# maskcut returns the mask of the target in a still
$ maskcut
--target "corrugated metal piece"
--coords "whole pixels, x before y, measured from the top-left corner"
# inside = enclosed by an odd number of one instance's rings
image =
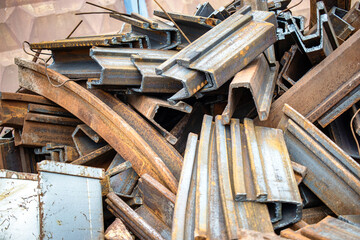
[[[359,84],[348,84],[356,79],[355,77],[360,70],[360,55],[356,53],[360,52],[360,32],[358,31],[340,46],[331,54],[319,64],[306,73],[296,84],[296,85],[287,91],[275,101],[272,103],[268,120],[266,121],[256,121],[257,124],[272,127],[276,127],[281,119],[283,106],[287,103],[288,104],[301,114],[305,116],[312,122],[316,121],[321,115],[338,102],[341,98],[334,101],[327,101],[328,98],[338,91],[345,95]],[[317,110],[318,106],[325,106],[321,107]]]
[[[166,140],[157,135],[156,131],[143,122],[137,119],[138,117],[135,112],[130,111],[126,106],[109,94],[105,93],[100,90],[90,92],[76,83],[70,81],[60,88],[53,87],[48,81],[44,66],[16,58],[16,62],[19,67],[20,85],[25,88],[36,92],[56,102],[81,120],[96,132],[120,154],[127,160],[131,162],[134,169],[140,176],[145,173],[148,173],[166,185],[174,192],[176,192],[177,186],[177,179],[174,174],[179,177],[181,169],[181,156],[176,151],[166,144]],[[48,68],[47,73],[52,82],[63,83],[69,79],[64,76],[59,74]],[[151,139],[160,139],[156,143],[157,146],[153,147],[149,145],[152,141],[146,141],[141,135]],[[133,121],[125,121],[122,115],[132,117]],[[168,156],[159,156],[156,149],[164,149],[160,153]],[[167,161],[168,166],[173,169],[173,172],[169,170],[163,159]],[[136,126],[129,125],[129,123],[133,124]]]
[[[155,50],[140,49],[116,48],[103,48],[97,47],[90,50],[90,54],[91,58],[95,60],[101,67],[100,79],[91,81],[88,82],[88,87],[101,85],[122,86],[141,86],[142,77],[140,72],[135,66],[131,60],[131,55],[136,54],[142,54],[140,53],[148,54],[152,53],[155,55],[164,54],[171,55],[175,53],[173,51]]]
[[[287,21],[293,23],[288,25],[289,30],[301,50],[306,53],[309,59],[313,65],[316,65],[326,57],[334,50],[339,46],[332,24],[328,16],[324,3],[321,1],[316,3],[317,11],[317,22],[315,32],[311,31],[310,30],[311,34],[305,35],[301,32],[290,13],[284,13],[287,15],[285,17]]]
[[[296,231],[290,229],[286,229],[281,232],[281,236],[288,239],[301,240],[329,239],[336,240],[341,240],[345,239],[354,240],[360,238],[360,228],[352,225],[343,221],[337,219],[330,216],[328,216],[317,224],[309,225],[303,227]]]
[[[0,170],[0,238],[3,239],[36,240],[40,239],[40,233],[39,206],[38,177],[36,174],[20,173],[4,170]]]
[[[28,111],[28,104],[31,103],[46,105],[54,105],[54,103],[41,96],[21,93],[15,93],[1,92],[0,95],[1,100],[0,103],[0,112],[1,126],[4,126],[16,128],[20,128],[23,126],[25,117]]]
[[[130,105],[136,109],[139,112],[147,119],[158,129],[165,138],[168,141],[172,144],[175,144],[177,142],[177,138],[175,137],[167,130],[156,121],[156,114],[159,112],[160,108],[172,109],[177,111],[187,113],[191,113],[192,107],[188,104],[184,102],[180,101],[173,105],[166,101],[161,99],[146,96],[142,95],[128,95],[127,99]]]
[[[105,200],[108,205],[108,209],[117,217],[124,220],[124,224],[138,237],[142,239],[163,240],[164,238],[152,227],[139,215],[132,209],[122,200],[113,192],[112,192],[107,195],[107,199]]]
[[[298,189],[290,159],[281,130],[261,127],[255,127],[252,120],[244,118],[244,124],[240,124],[239,120],[235,119],[231,120],[230,126],[222,126],[221,119],[219,115],[215,120],[218,151],[220,158],[223,162],[221,166],[228,175],[232,175],[232,180],[231,184],[234,190],[234,199],[237,201],[252,201],[269,203],[276,206],[269,207],[270,215],[275,228],[280,228],[292,223],[298,222],[301,218],[302,202]]]
[[[238,11],[218,25],[187,46],[177,54],[162,64],[156,69],[157,73],[176,78],[174,74],[169,74],[168,71],[178,68],[177,65],[205,73],[208,84],[202,91],[209,91],[217,89],[260,54],[276,41],[275,28],[273,24],[252,20],[252,16],[248,15],[242,15],[243,11]],[[204,82],[204,79],[193,86],[184,88],[190,96],[201,89]],[[189,85],[184,80],[184,85]],[[234,58],[239,58],[235,62]],[[191,78],[185,76],[187,80]]]
[[[91,239],[103,239],[104,230],[103,221],[102,202],[100,181],[105,175],[103,169],[87,167],[49,161],[43,161],[38,163],[40,195],[39,199],[40,215],[40,233],[41,239],[78,239],[82,238]]]
[[[247,66],[244,69],[237,73],[231,82],[229,88],[228,103],[222,115],[222,120],[223,124],[229,124],[232,116],[234,112],[244,90],[249,89],[253,97],[258,114],[260,120],[266,120],[269,112],[275,86],[275,79],[276,81],[279,65],[274,66],[270,66],[266,60],[265,56],[261,54]]]
[[[156,74],[155,68],[168,59],[176,53],[175,51],[164,51],[160,52],[156,50],[153,51],[149,50],[149,51],[136,54],[131,56],[131,60],[141,74],[142,78],[140,88],[134,88],[133,90],[137,92],[150,93],[174,93],[180,90],[182,86],[180,82],[172,78],[166,77]]]
[[[241,237],[243,233],[241,229],[247,229],[265,232],[272,232],[273,230],[268,210],[266,204],[251,202],[236,202],[233,197],[230,179],[230,172],[225,169],[224,161],[228,160],[219,154],[218,138],[215,132],[215,127],[211,116],[205,115],[204,118],[199,142],[197,143],[197,135],[193,134],[189,135],[186,152],[182,178],[182,184],[179,189],[175,206],[172,239],[192,239],[197,238],[220,239],[232,239]]]
[[[308,188],[318,197],[336,214],[359,214],[360,196],[360,165],[356,162],[310,122],[288,105],[286,104],[283,110],[285,115],[279,124],[279,128],[283,129],[285,133],[285,141],[292,161],[302,164],[308,168],[307,173],[303,181]]]

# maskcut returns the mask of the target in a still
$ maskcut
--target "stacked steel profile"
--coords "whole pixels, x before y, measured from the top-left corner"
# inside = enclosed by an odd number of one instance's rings
[[[34,53],[33,61],[14,58],[18,67],[20,89],[15,93],[2,92],[0,96],[0,124],[2,128],[0,168],[0,239],[275,239],[360,239],[360,150],[356,140],[360,140],[360,109],[360,14],[359,1],[351,9],[347,1],[329,1],[312,3],[311,28],[304,27],[304,17],[291,15],[288,0],[262,1],[236,0],[216,11],[208,2],[198,6],[194,15],[154,11],[155,18],[146,18],[136,13],[124,14],[108,9],[101,13],[125,23],[118,34],[65,39],[31,44],[27,52]],[[43,56],[50,49],[52,62],[48,65]]]

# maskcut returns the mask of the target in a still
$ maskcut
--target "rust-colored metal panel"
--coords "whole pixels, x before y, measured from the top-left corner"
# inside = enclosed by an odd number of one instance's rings
[[[16,58],[16,62],[19,67],[20,82],[21,86],[25,88],[47,97],[66,109],[85,123],[96,132],[127,160],[131,162],[134,169],[140,176],[147,172],[156,179],[168,186],[171,191],[176,192],[178,183],[173,174],[159,156],[144,138],[133,127],[106,104],[93,94],[74,82],[66,82],[68,78],[53,71],[48,68],[47,73],[50,79],[58,84],[65,84],[61,87],[57,88],[51,85],[45,73],[45,67],[35,63],[22,60]],[[181,157],[175,158],[171,158],[170,163],[178,162],[177,166],[181,166]],[[108,95],[111,99],[113,96]]]
[[[108,240],[133,240],[133,239],[130,233],[127,229],[123,222],[118,218],[116,218],[112,224],[106,229],[105,234],[105,239]]]

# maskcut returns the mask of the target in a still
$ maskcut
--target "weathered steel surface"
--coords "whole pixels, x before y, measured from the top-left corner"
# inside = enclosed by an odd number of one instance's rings
[[[31,239],[36,240],[40,239],[40,234],[39,207],[38,184],[38,176],[35,174],[21,173],[4,170],[0,170],[0,239],[15,239],[24,240]]]
[[[176,192],[177,186],[177,181],[173,174],[154,150],[149,144],[139,133],[144,131],[143,125],[136,124],[142,131],[137,131],[125,120],[115,111],[97,97],[76,83],[72,82],[67,82],[62,88],[56,88],[49,84],[47,77],[44,75],[45,69],[41,65],[18,59],[15,61],[19,67],[20,81],[21,86],[47,97],[66,109],[85,123],[96,132],[127,160],[131,162],[134,169],[140,176],[145,173],[148,173],[169,187],[171,191]],[[58,83],[63,83],[69,79],[49,69],[48,68],[47,73],[50,79]],[[180,157],[170,159],[169,163],[177,163],[177,166],[181,166],[181,156],[177,155]],[[111,95],[102,94],[115,101],[116,105],[121,105],[120,101],[116,101]],[[164,147],[157,142],[158,148]],[[179,167],[179,173],[174,175],[179,176],[180,172]],[[153,135],[147,136],[153,138]]]
[[[187,113],[191,113],[192,107],[188,104],[184,102],[180,101],[173,105],[166,101],[158,98],[150,97],[143,95],[128,95],[127,99],[130,105],[136,109],[139,112],[147,119],[158,128],[161,133],[171,144],[175,144],[177,142],[177,138],[174,136],[167,130],[157,122],[156,114],[160,111],[160,108],[175,110],[181,112]]]
[[[296,45],[292,45],[289,51],[285,52],[280,62],[282,68],[278,76],[277,80],[277,84],[283,91],[287,91],[290,88],[296,84],[296,83],[312,66],[305,53],[302,53]]]
[[[249,89],[253,97],[258,114],[261,121],[266,120],[269,112],[275,87],[275,81],[277,77],[278,69],[278,65],[271,67],[266,60],[265,55],[260,55],[241,71],[237,73],[231,82],[229,88],[228,103],[222,115],[222,120],[223,124],[229,124],[232,116],[236,108],[237,103],[240,101],[242,93],[247,88]]]
[[[112,224],[106,229],[105,234],[105,239],[108,240],[133,240],[133,239],[130,233],[126,228],[123,222],[118,218],[116,218]]]
[[[336,34],[338,41],[341,45],[355,30],[356,29],[349,24],[349,23],[342,19],[342,17],[345,15],[338,15],[341,14],[345,14],[348,12],[334,6],[328,14],[333,26],[335,34]]]
[[[307,173],[303,181],[308,188],[319,197],[336,215],[345,214],[359,214],[360,194],[360,165],[356,162],[310,122],[288,105],[285,105],[283,110],[285,115],[279,124],[279,128],[283,129],[285,133],[285,141],[292,161],[302,164],[308,168]]]
[[[202,72],[206,75],[207,84],[202,91],[209,91],[217,89],[244,67],[252,61],[256,57],[274,43],[276,39],[275,28],[273,24],[252,20],[252,16],[242,14],[242,11],[238,11],[218,25],[187,46],[177,54],[162,64],[156,69],[158,74],[162,74],[170,77],[175,74],[170,74],[167,72],[183,67]],[[201,89],[204,81],[199,81],[191,87],[184,88],[190,96]],[[186,80],[182,83],[190,85],[185,81],[191,79],[184,74]],[[250,45],[257,46],[250,48]],[[235,62],[234,58],[239,58]]]
[[[106,145],[87,154],[82,156],[75,160],[71,162],[72,164],[83,165],[91,165],[91,166],[100,164],[100,166],[103,161],[109,160],[109,154],[110,156],[110,157],[115,155],[115,152],[111,146],[107,144],[108,145]]]
[[[0,112],[1,126],[5,126],[17,128],[21,128],[24,123],[24,118],[28,111],[28,104],[33,103],[47,105],[53,105],[55,104],[41,96],[21,93],[13,93],[1,92],[0,97],[1,98],[0,103]]]
[[[309,35],[304,35],[297,26],[297,25],[289,12],[286,17],[288,21],[293,23],[288,26],[289,30],[291,33],[300,49],[306,54],[313,65],[317,64],[330,54],[334,50],[339,46],[331,21],[329,19],[324,3],[321,1],[316,3],[317,13],[317,22],[315,30],[311,29]]]
[[[160,158],[178,181],[180,178],[181,169],[183,160],[181,155],[161,136],[161,134],[152,127],[140,116],[133,110],[124,103],[101,90],[95,90],[90,92],[94,93],[93,94],[107,105],[129,124],[147,143]],[[127,160],[125,156],[122,157]],[[150,175],[154,177],[154,175]]]
[[[178,191],[176,195],[176,201],[173,215],[172,232],[172,240],[178,239],[179,240],[185,239],[185,231],[187,227],[188,222],[186,220],[186,214],[187,204],[191,189],[191,182],[194,166],[196,160],[197,140],[198,136],[196,134],[190,133],[188,139],[186,146],[186,151],[184,157],[184,161],[180,179]]]
[[[88,126],[85,124],[81,124],[77,126],[72,134],[72,138],[76,148],[80,156],[84,156],[106,145],[106,144],[100,136]]]
[[[263,126],[276,127],[280,120],[282,115],[282,107],[287,103],[302,115],[307,116],[320,104],[327,101],[326,100],[332,93],[346,86],[348,81],[360,71],[360,55],[357,53],[360,52],[360,32],[358,31],[320,63],[308,72],[297,82],[295,86],[290,89],[275,101],[272,103],[268,120],[263,122],[257,120],[256,123]],[[330,102],[329,105],[332,106],[335,104]],[[318,118],[310,120],[313,122]]]
[[[350,24],[351,26],[355,28],[355,31],[358,31],[360,28],[360,3],[358,0],[349,11],[343,18],[343,20]]]
[[[152,227],[141,217],[133,210],[122,200],[113,192],[112,192],[107,195],[106,203],[108,204],[108,208],[112,209],[113,213],[118,217],[124,220],[124,224],[138,237],[141,239],[147,239],[160,240],[165,239]]]
[[[45,158],[48,154],[50,158],[45,160],[49,160],[61,162],[69,162],[73,161],[79,157],[79,155],[77,151],[74,147],[65,145],[61,145],[52,143],[47,143],[45,147],[39,148],[35,148],[34,151],[35,154],[45,156]]]
[[[19,149],[15,147],[14,137],[9,138],[5,138],[3,137],[1,138],[0,139],[0,169],[5,169],[15,171],[21,171],[26,172],[26,169],[22,169],[22,167]]]
[[[104,169],[93,168],[49,161],[43,161],[38,163],[40,196],[39,198],[40,218],[40,239],[59,239],[66,238],[77,239],[81,238],[92,239],[102,239],[104,233],[103,218],[100,179],[104,177]],[[74,201],[78,203],[83,204],[74,204]]]
[[[309,240],[322,239],[329,239],[336,240],[349,239],[354,240],[360,238],[360,228],[335,218],[328,216],[317,224],[307,225],[303,227],[296,231],[290,229],[286,229],[281,232],[281,236],[289,239],[300,240],[304,240],[311,239]]]
[[[48,143],[53,143],[74,146],[73,139],[72,141],[71,135],[75,128],[77,124],[82,123],[78,119],[65,117],[60,117],[51,115],[31,113],[27,113],[25,117],[21,137],[21,145],[26,146],[40,147],[44,146]]]
[[[174,93],[178,91],[182,88],[182,84],[178,81],[172,78],[167,77],[156,74],[155,68],[168,59],[176,53],[175,51],[163,51],[159,52],[158,50],[147,50],[149,51],[131,55],[131,60],[136,67],[138,69],[142,76],[141,84],[139,88],[132,89],[137,92],[150,93]]]
[[[221,125],[221,118],[219,115],[215,121],[218,152],[221,163],[222,177],[226,173],[232,182],[228,183],[234,187],[233,198],[237,201],[248,201],[265,202],[275,204],[276,208],[270,208],[270,215],[275,228],[280,228],[292,223],[294,223],[301,219],[302,203],[282,132],[281,130],[261,127],[255,127],[252,120],[244,118],[244,124],[240,124],[238,119],[231,119],[230,127]]]
[[[136,184],[139,177],[136,173],[132,168],[130,162],[126,161],[118,154],[117,154],[109,166],[106,172],[106,174],[110,179],[109,178],[109,183],[111,188],[114,192],[127,195],[131,194]]]

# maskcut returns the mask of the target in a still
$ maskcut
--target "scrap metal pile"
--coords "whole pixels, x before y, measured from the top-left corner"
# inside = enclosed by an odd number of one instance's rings
[[[293,16],[286,0],[261,1],[237,0],[217,10],[208,3],[199,5],[194,15],[156,11],[153,18],[146,18],[135,13],[129,15],[106,9],[108,15],[125,23],[118,34],[72,38],[28,44],[34,56],[33,62],[17,58],[14,62],[18,65],[20,90],[15,93],[2,92],[0,96],[1,127],[5,127],[1,140],[0,179],[0,238],[9,239],[280,239],[360,239],[360,157],[357,143],[360,133],[359,99],[360,95],[360,2],[351,7],[347,1],[313,2],[309,28],[303,16]],[[51,51],[52,64],[48,66],[45,53]]]

